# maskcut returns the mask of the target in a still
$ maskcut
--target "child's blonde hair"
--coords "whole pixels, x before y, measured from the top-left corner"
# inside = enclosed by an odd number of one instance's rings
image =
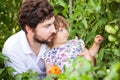
[[[57,15],[55,15],[55,19],[54,24],[57,31],[57,33],[60,27],[66,27],[64,28],[68,29],[68,25],[69,26],[66,20],[63,16]],[[48,44],[47,43],[48,47],[52,48],[53,44],[53,41],[51,42]]]
[[[59,30],[60,27],[66,27],[64,28],[68,29],[68,24],[66,20],[63,16],[57,15],[55,17],[55,22],[54,23],[56,30]]]

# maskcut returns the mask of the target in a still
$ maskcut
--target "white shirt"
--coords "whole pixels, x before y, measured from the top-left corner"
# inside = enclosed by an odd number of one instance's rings
[[[41,57],[48,49],[46,45],[44,44],[41,45],[41,48],[39,53],[38,56],[35,55],[31,49],[26,38],[25,32],[21,30],[22,31],[20,31],[14,35],[9,38],[8,39],[5,43],[3,49],[3,54],[10,58],[11,62],[5,61],[5,65],[8,66],[12,67],[14,68],[16,72],[12,73],[15,74],[25,72],[29,71],[27,70],[32,70],[36,72],[43,77],[45,77],[46,73],[45,70],[45,66],[43,60],[42,61]]]

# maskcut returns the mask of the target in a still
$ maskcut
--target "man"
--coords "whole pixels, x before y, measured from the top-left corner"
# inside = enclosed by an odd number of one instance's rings
[[[48,49],[46,45],[44,45],[52,41],[53,37],[53,36],[56,32],[55,28],[53,22],[54,24],[54,14],[53,7],[49,4],[48,0],[25,0],[22,4],[20,9],[19,11],[18,18],[21,28],[23,29],[17,33],[9,38],[8,39],[5,43],[3,49],[3,54],[10,58],[11,62],[5,61],[6,66],[9,66],[15,69],[14,75],[19,73],[26,72],[29,70],[32,70],[38,73],[41,78],[42,76],[42,78],[46,76],[45,68],[43,60],[42,61],[41,57]]]

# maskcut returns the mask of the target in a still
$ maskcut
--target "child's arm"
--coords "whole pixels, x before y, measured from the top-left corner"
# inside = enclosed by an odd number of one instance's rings
[[[94,43],[93,44],[89,50],[89,54],[94,57],[97,53],[99,49],[101,42],[102,44],[103,38],[101,35],[97,35],[94,39]]]
[[[53,64],[50,64],[45,62],[46,69],[46,73],[47,75],[50,74],[50,69],[52,68]]]
[[[85,58],[91,61],[94,66],[94,58],[98,51],[101,43],[102,43],[103,39],[104,38],[100,35],[97,35],[94,39],[94,43],[93,44],[89,50],[87,49],[85,49],[85,51],[79,55],[86,57]]]
[[[90,55],[89,51],[90,50],[86,49],[81,53],[79,55],[84,57],[88,60],[92,62],[93,66],[94,65],[94,61],[95,63],[94,58],[94,57]]]

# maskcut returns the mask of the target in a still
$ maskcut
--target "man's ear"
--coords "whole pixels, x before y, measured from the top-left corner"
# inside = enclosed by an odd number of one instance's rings
[[[32,29],[28,26],[26,24],[25,28],[27,33],[31,33],[29,34],[33,33]]]

